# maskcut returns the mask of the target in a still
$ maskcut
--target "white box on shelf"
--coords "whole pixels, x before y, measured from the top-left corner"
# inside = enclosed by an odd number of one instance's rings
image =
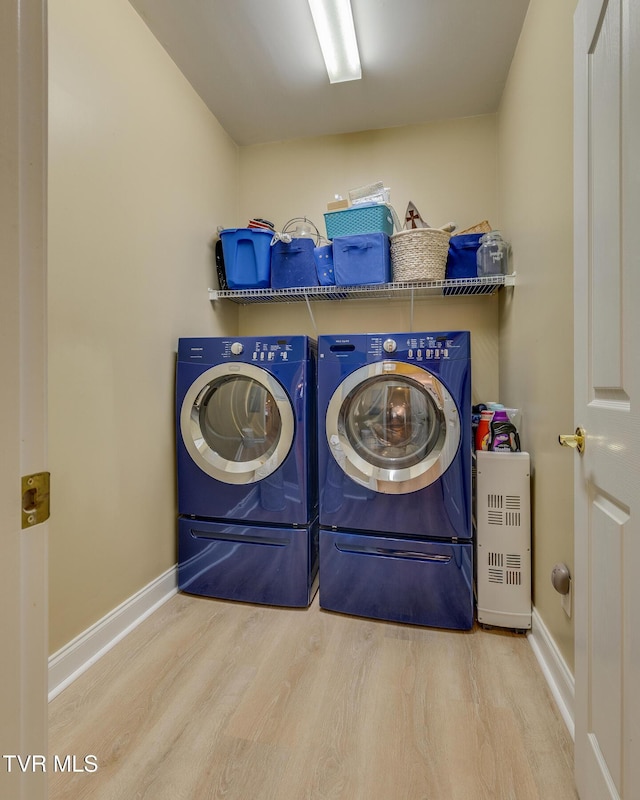
[[[531,629],[531,523],[530,500],[530,458],[528,453],[477,451],[476,456],[476,569],[477,617],[479,624],[522,630]]]

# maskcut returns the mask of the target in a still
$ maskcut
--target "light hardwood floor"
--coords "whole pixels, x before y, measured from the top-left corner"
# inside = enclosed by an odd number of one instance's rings
[[[232,603],[177,594],[50,703],[50,758],[73,754],[80,769],[86,754],[96,755],[98,768],[94,773],[49,773],[51,800],[211,800],[486,800],[568,800],[577,798],[572,775],[573,744],[524,636],[501,631],[452,632],[362,619],[320,611],[317,596],[309,609],[284,609]]]

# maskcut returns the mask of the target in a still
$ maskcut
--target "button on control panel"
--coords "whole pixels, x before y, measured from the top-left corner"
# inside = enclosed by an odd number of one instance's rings
[[[406,336],[371,336],[368,342],[367,355],[375,359],[395,354],[395,357],[413,363],[439,360],[448,360],[456,357],[457,348],[454,340],[445,336],[434,336],[417,334]]]
[[[445,339],[440,339],[420,337],[421,338],[408,339],[406,343],[407,347],[407,358],[411,361],[428,361],[448,359],[451,358],[450,341]]]

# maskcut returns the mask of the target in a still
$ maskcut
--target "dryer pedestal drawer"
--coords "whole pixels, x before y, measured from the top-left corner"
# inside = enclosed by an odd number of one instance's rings
[[[179,589],[189,593],[223,599],[282,606],[306,607],[311,603],[315,589],[314,581],[318,566],[318,533],[317,522],[302,528],[276,528],[179,518],[179,556],[178,579]]]
[[[319,603],[322,608],[354,615],[420,625],[452,629],[469,630],[474,620],[473,574],[473,543],[440,543],[422,540],[394,538],[320,530],[320,576]]]

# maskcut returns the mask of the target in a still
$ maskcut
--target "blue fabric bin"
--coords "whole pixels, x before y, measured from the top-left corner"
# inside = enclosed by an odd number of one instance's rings
[[[331,244],[327,245],[314,247],[314,256],[318,280],[321,285],[335,285],[335,281],[333,259],[333,249]]]
[[[264,230],[244,228],[224,229],[220,232],[224,261],[226,278],[229,289],[266,288],[270,287],[270,245],[273,232]]]
[[[339,237],[333,240],[333,254],[335,283],[342,286],[387,283],[391,278],[390,249],[389,236],[383,233],[370,233]]]
[[[271,249],[271,287],[276,289],[298,287],[315,286],[319,284],[314,255],[315,242],[310,238],[299,237],[292,239],[289,243],[277,240]]]
[[[449,248],[444,279],[475,278],[477,275],[476,254],[480,244],[482,233],[471,233],[451,237],[449,241]]]

